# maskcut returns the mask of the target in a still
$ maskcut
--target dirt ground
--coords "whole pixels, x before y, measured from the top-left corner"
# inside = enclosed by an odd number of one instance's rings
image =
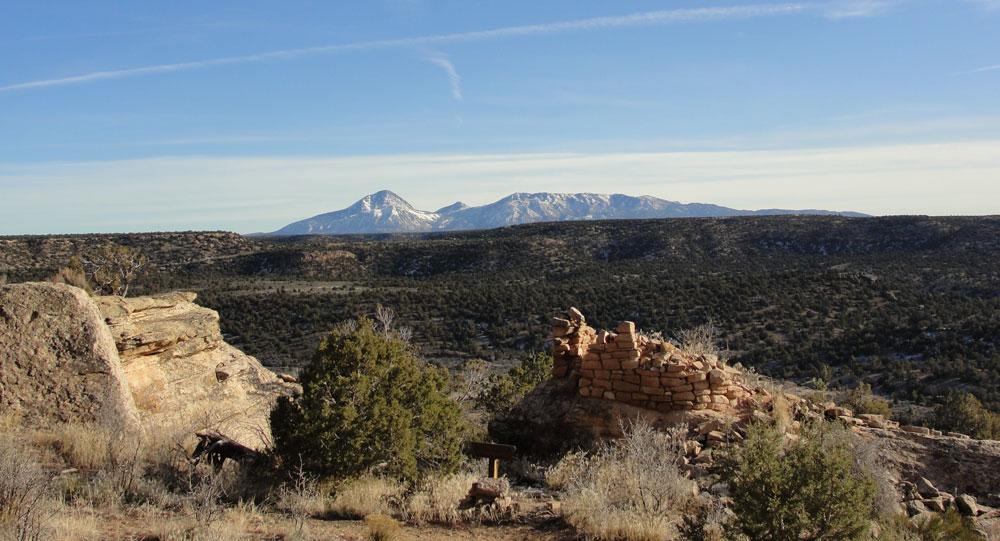
[[[157,517],[142,513],[132,516],[113,516],[95,517],[100,538],[110,540],[163,541],[175,539],[210,540],[221,539],[298,540],[365,541],[368,529],[364,522],[359,520],[326,520],[308,519],[304,523],[280,514],[260,514],[244,520],[222,519],[214,525],[165,515]],[[571,541],[578,537],[561,523],[531,525],[507,524],[501,526],[460,524],[451,527],[436,525],[400,525],[398,541],[461,541],[484,540],[511,541]]]

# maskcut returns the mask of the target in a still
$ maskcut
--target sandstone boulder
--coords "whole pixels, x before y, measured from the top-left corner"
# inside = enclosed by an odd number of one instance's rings
[[[176,292],[148,297],[125,298],[117,297],[98,297],[97,302],[116,343],[127,380],[143,423],[147,426],[193,434],[198,431],[213,430],[241,445],[254,449],[261,449],[270,443],[269,413],[278,396],[294,394],[300,387],[288,382],[262,366],[259,361],[225,342],[220,331],[218,313],[194,303],[195,294]]]
[[[99,311],[87,293],[77,288],[62,284],[42,283],[24,283],[0,286],[0,411],[20,416],[23,422],[33,425],[67,422],[98,423],[113,429],[133,430],[139,428],[139,417],[126,381],[114,340]]]
[[[973,517],[977,516],[979,514],[979,510],[976,499],[972,496],[967,494],[960,494],[955,500],[955,504],[957,508],[963,515]]]
[[[920,477],[916,482],[916,487],[919,494],[925,498],[934,498],[939,496],[940,494],[937,488],[925,477]]]

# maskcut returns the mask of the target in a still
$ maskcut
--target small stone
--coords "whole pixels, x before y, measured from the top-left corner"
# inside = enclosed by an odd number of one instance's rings
[[[962,494],[955,498],[955,505],[960,513],[966,516],[974,517],[979,514],[979,508],[976,499],[972,496],[968,494]]]
[[[924,477],[920,477],[916,483],[917,492],[925,498],[935,498],[940,496],[940,492],[929,480]]]
[[[635,326],[634,322],[628,321],[622,321],[616,328],[616,332],[620,334],[631,335],[635,335]]]
[[[570,307],[568,311],[570,317],[570,321],[579,325],[585,324],[585,319],[581,311],[574,307]]]
[[[472,486],[468,494],[467,498],[476,502],[480,502],[491,503],[495,500],[506,497],[510,492],[510,485],[508,480],[504,478],[488,478],[484,477],[476,481]]]
[[[694,440],[686,440],[685,443],[685,451],[687,455],[692,457],[697,456],[701,452],[702,446],[698,441]]]
[[[837,406],[833,406],[835,407],[826,408],[825,415],[828,419],[833,420],[842,417],[853,417],[853,411],[847,408]]]
[[[551,321],[552,328],[557,328],[568,329],[572,326],[571,322],[567,319],[557,317],[553,317]]]
[[[923,514],[928,512],[927,507],[919,500],[915,500],[906,502],[906,511],[908,516],[912,517]]]
[[[687,376],[686,380],[689,382],[705,381],[707,378],[707,374],[704,372],[697,372]]]
[[[946,508],[943,498],[937,497],[939,498],[931,498],[923,500],[924,506],[928,509],[935,512],[944,512]]]
[[[232,368],[228,366],[225,362],[217,364],[215,371],[216,378],[218,382],[223,382],[229,379],[233,374]]]

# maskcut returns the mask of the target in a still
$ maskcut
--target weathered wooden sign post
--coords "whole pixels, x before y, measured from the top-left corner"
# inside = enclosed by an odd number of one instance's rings
[[[488,467],[487,476],[495,479],[499,477],[499,469],[500,459],[508,460],[514,458],[516,451],[516,447],[512,445],[477,442],[467,442],[464,447],[465,454],[475,457],[488,459]]]

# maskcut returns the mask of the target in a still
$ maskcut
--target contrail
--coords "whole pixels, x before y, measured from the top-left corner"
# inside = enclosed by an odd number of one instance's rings
[[[1000,64],[995,65],[987,66],[971,70],[960,72],[957,74],[969,74],[985,72],[992,71],[1000,70]]]
[[[807,3],[785,3],[706,8],[682,9],[651,11],[621,16],[608,16],[529,25],[512,26],[486,30],[328,45],[271,51],[254,54],[113,70],[99,71],[66,77],[31,81],[0,86],[0,92],[5,92],[55,86],[68,85],[162,73],[192,70],[217,66],[294,58],[303,56],[379,49],[437,45],[452,43],[491,40],[522,36],[544,35],[575,31],[581,31],[640,26],[649,26],[673,23],[757,18],[801,13],[817,5]]]
[[[454,99],[459,100],[463,99],[462,83],[461,78],[450,59],[443,55],[438,54],[426,57],[427,61],[443,69],[448,76],[452,95]]]

